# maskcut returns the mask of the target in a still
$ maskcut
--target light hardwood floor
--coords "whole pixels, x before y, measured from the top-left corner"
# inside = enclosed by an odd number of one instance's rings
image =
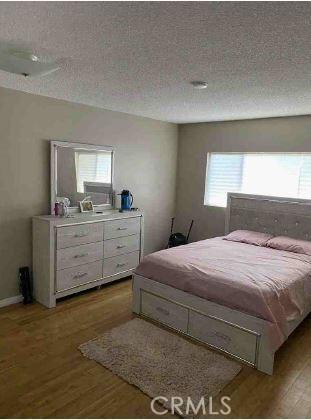
[[[38,304],[26,306],[19,304],[0,309],[0,417],[37,418],[94,418],[155,417],[150,410],[150,399],[136,388],[128,384],[98,364],[83,357],[77,349],[78,345],[131,318],[131,281],[127,280],[103,288],[70,298],[59,303],[55,309],[47,309]],[[247,418],[262,417],[273,417],[306,418],[311,417],[311,323],[310,316],[294,333],[277,354],[274,375],[270,377],[247,367],[223,390],[222,395],[230,395],[232,410],[231,417]]]

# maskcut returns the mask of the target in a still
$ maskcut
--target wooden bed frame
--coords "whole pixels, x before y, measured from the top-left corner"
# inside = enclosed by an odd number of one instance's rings
[[[275,351],[271,342],[270,323],[264,320],[207,300],[144,277],[134,274],[133,281],[133,312],[147,319],[153,320],[169,327],[183,334],[228,354],[259,370],[272,375]],[[228,193],[228,198],[226,218],[226,233],[239,229],[245,229],[269,233],[276,236],[283,235],[306,240],[311,240],[311,200],[294,199],[233,193]],[[309,306],[299,319],[288,323],[288,336],[311,311]]]

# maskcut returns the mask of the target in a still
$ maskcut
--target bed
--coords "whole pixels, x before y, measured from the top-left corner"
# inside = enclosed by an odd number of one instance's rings
[[[220,237],[197,242],[184,246],[158,252],[145,257],[135,271],[133,281],[133,312],[141,316],[156,321],[232,356],[268,374],[273,374],[274,354],[291,333],[310,312],[311,280],[311,256],[241,243],[227,241]],[[229,193],[226,214],[226,234],[241,229],[266,233],[276,236],[282,235],[309,241],[311,237],[311,200],[293,199]]]

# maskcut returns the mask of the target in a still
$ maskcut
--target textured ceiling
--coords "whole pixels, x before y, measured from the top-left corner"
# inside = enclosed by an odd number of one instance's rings
[[[79,2],[0,2],[0,49],[29,49],[39,55],[54,59],[61,64],[61,70],[41,78],[28,79],[0,71],[0,86],[149,117],[179,123],[307,114],[311,114],[311,36],[310,21],[311,3],[303,2]],[[188,82],[192,80],[205,80],[210,84],[206,90],[194,90]]]

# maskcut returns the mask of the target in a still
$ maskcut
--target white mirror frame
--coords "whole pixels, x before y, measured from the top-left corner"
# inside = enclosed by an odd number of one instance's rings
[[[54,213],[54,207],[57,195],[57,152],[58,148],[62,147],[77,148],[86,150],[107,151],[111,152],[112,154],[111,176],[113,193],[112,200],[112,204],[94,205],[94,211],[102,211],[115,208],[114,207],[114,148],[111,146],[102,146],[89,144],[69,142],[65,141],[50,141],[50,160],[51,182],[51,192],[50,197],[51,201],[50,205],[51,211],[51,215],[55,214]],[[73,206],[69,208],[69,213],[76,213],[80,212],[80,206]]]

